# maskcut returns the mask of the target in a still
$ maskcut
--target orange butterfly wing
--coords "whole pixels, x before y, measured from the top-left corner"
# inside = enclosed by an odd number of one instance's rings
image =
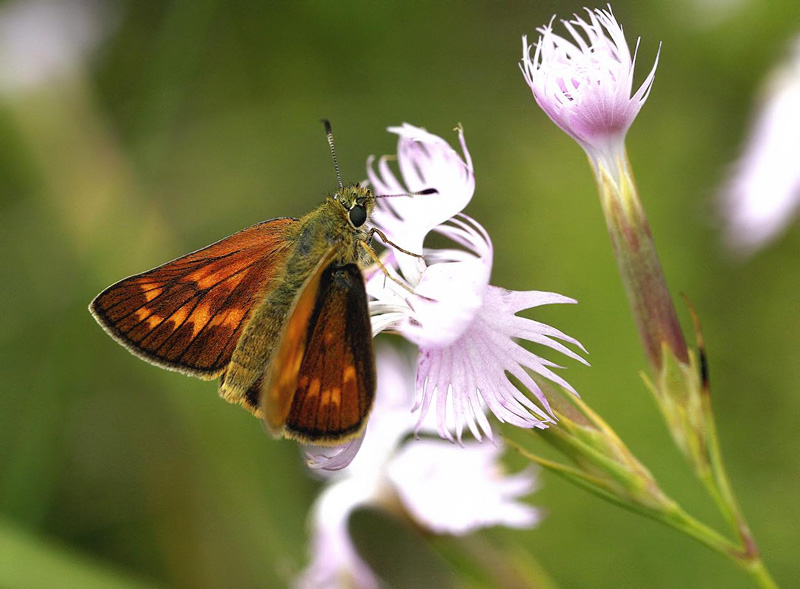
[[[357,436],[362,429],[373,403],[376,385],[376,376],[372,343],[372,337],[364,279],[356,264],[338,266],[323,259],[299,296],[285,327],[262,391],[261,397],[267,424],[274,433],[316,444],[338,443]]]
[[[257,224],[201,249],[151,270],[122,280],[103,291],[91,302],[90,309],[96,319],[111,336],[137,356],[162,367],[207,379],[213,379],[223,372],[228,364],[252,309],[272,286],[271,280],[282,267],[292,247],[292,231],[298,221],[292,218],[279,218]]]

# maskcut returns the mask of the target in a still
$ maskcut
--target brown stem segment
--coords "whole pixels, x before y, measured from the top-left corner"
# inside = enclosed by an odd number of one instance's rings
[[[673,303],[667,287],[646,216],[641,203],[624,148],[613,160],[592,161],[608,229],[620,273],[646,354],[652,367],[658,372],[662,364],[662,343],[666,345],[681,363],[688,363],[688,352]]]

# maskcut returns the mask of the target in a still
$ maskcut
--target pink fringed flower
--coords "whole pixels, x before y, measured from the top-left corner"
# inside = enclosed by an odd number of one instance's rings
[[[0,94],[12,97],[17,97],[47,85],[71,79],[83,69],[95,49],[113,27],[116,6],[112,3],[92,3],[79,0],[34,0],[30,1],[4,2],[0,8]]]
[[[393,264],[389,263],[394,281],[378,273],[368,282],[374,331],[390,329],[398,332],[419,347],[415,404],[420,424],[435,400],[438,430],[443,438],[460,440],[466,427],[478,441],[493,434],[484,411],[487,407],[499,420],[527,428],[542,428],[555,421],[546,398],[529,373],[535,373],[575,392],[569,384],[550,369],[558,366],[523,348],[516,339],[541,344],[585,364],[584,359],[560,342],[567,342],[585,351],[578,341],[551,327],[516,315],[522,310],[546,304],[576,302],[558,294],[535,291],[515,292],[489,285],[493,250],[487,231],[475,221],[459,212],[471,199],[475,186],[472,164],[461,129],[458,133],[464,159],[440,138],[407,124],[391,130],[399,135],[398,164],[405,183],[400,182],[383,159],[377,173],[370,167],[367,173],[378,194],[436,188],[439,194],[381,201],[372,220],[405,248],[417,246],[431,230],[445,236],[459,248],[425,249],[423,261],[396,251],[391,252]],[[513,384],[508,375],[515,377],[535,397],[536,403]]]
[[[572,40],[554,34],[551,24],[539,30],[540,36],[532,59],[527,39],[523,36],[523,59],[520,68],[538,104],[552,120],[584,149],[595,172],[601,203],[621,275],[649,362],[657,371],[661,370],[664,359],[664,345],[680,363],[688,363],[688,351],[654,246],[652,235],[637,189],[625,148],[625,135],[651,91],[659,56],[641,86],[632,94],[635,57],[631,57],[622,29],[608,6],[608,10],[587,10],[589,23],[577,16],[571,21],[562,21]]]
[[[581,145],[592,159],[596,160],[620,149],[626,133],[648,96],[653,83],[658,57],[648,75],[636,92],[632,94],[635,54],[632,58],[621,27],[617,22],[609,6],[608,10],[587,10],[589,23],[576,15],[572,21],[561,21],[573,39],[562,37],[553,31],[552,24],[538,29],[540,36],[532,58],[530,54],[531,47],[523,35],[523,57],[520,67],[537,103],[554,122]]]

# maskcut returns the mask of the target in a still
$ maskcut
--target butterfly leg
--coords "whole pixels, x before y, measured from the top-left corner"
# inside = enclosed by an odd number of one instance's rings
[[[415,294],[413,289],[412,289],[406,284],[392,275],[382,262],[377,254],[366,241],[361,241],[359,242],[366,251],[370,257],[379,267],[383,271],[384,275],[403,288],[412,294]]]
[[[371,244],[372,239],[375,234],[377,234],[385,244],[390,246],[399,251],[408,255],[416,258],[423,259],[423,255],[417,254],[404,249],[399,246],[388,239],[384,233],[380,230],[374,227],[369,230],[367,238],[367,245]]]

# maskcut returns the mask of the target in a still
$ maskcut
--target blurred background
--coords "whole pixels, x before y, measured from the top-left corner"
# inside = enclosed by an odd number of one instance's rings
[[[455,142],[454,126],[461,122],[475,165],[477,191],[466,211],[487,227],[496,245],[492,283],[509,288],[555,291],[579,299],[579,306],[538,309],[534,316],[580,339],[590,352],[591,369],[570,361],[562,373],[613,426],[674,497],[696,516],[722,529],[722,523],[673,445],[638,372],[645,363],[615,266],[589,166],[581,150],[538,110],[517,66],[523,33],[530,36],[555,13],[564,18],[582,8],[580,2],[273,3],[208,0],[0,3],[0,303],[6,310],[0,324],[0,587],[113,586],[285,586],[307,563],[306,513],[322,485],[307,473],[295,443],[273,441],[248,413],[217,398],[216,385],[160,370],[133,357],[104,334],[87,311],[88,302],[106,286],[267,218],[307,213],[336,182],[319,118],[331,118],[344,180],[363,180],[367,156],[394,152],[396,143],[385,127],[409,121]],[[748,131],[762,83],[800,32],[800,5],[794,0],[666,0],[644,3],[619,0],[612,6],[632,45],[640,34],[638,83],[663,44],[653,92],[629,134],[629,152],[671,290],[689,294],[704,324],[718,424],[731,479],[769,567],[779,584],[800,580],[797,552],[800,475],[799,313],[800,228],[795,226],[749,258],[736,257],[725,250],[715,202]],[[672,531],[616,508],[545,474],[541,489],[529,499],[548,513],[541,525],[530,531],[488,530],[478,540],[527,552],[554,583],[566,587],[749,587],[749,581],[727,561]],[[425,586],[433,577],[458,586],[447,559],[398,522],[370,513],[356,522],[374,569],[394,585]],[[690,334],[687,309],[677,306]]]

